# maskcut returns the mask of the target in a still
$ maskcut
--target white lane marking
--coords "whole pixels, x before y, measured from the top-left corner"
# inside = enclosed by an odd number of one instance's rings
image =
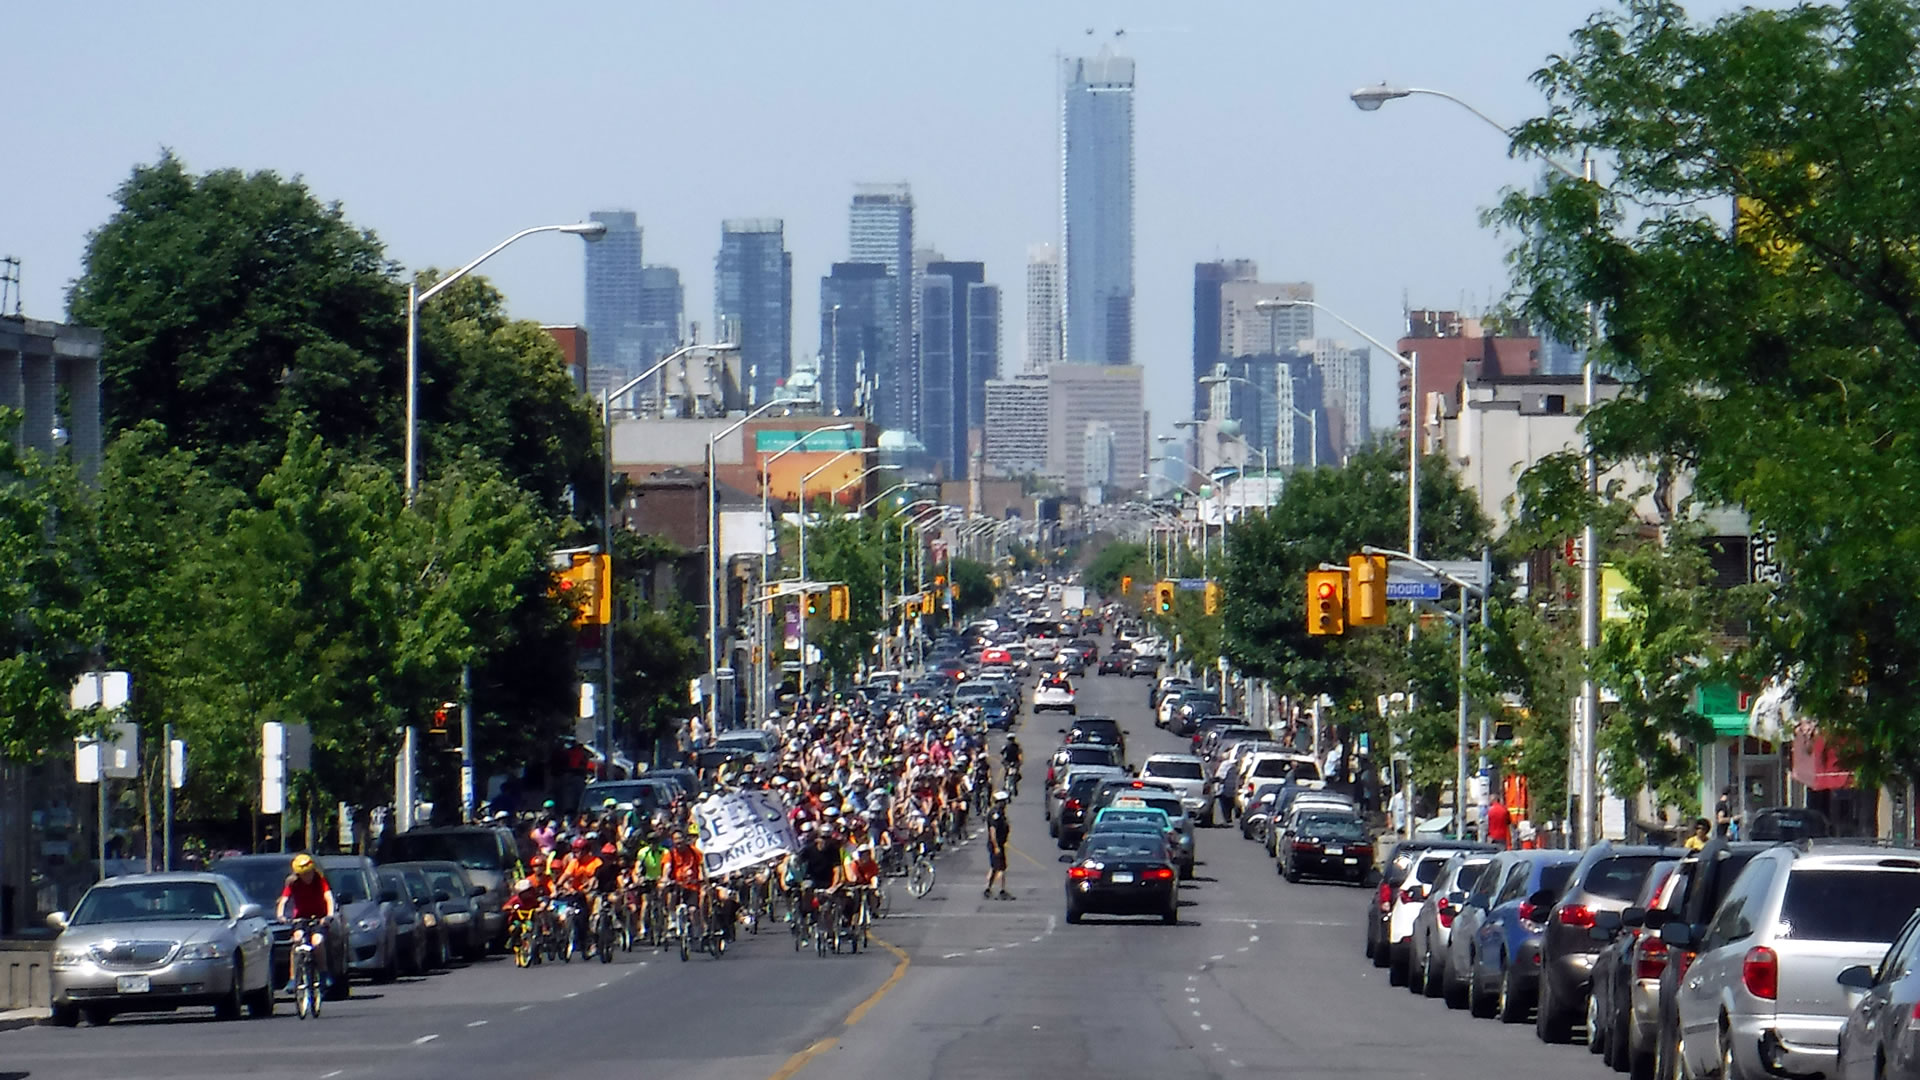
[[[340,1069],[337,1069],[322,1075],[321,1080],[330,1080],[343,1074],[344,1070]]]
[[[999,947],[1009,949],[1018,947],[1025,942],[1009,942]]]
[[[607,988],[610,984],[610,982],[605,981],[598,983],[596,988],[601,989]]]
[[[488,1024],[488,1020],[483,1019],[470,1022],[465,1026],[470,1029],[485,1026]]]
[[[1224,954],[1215,954],[1210,957],[1210,961],[1219,961],[1224,958]]]
[[[579,997],[579,992],[569,992],[563,995],[567,1000]]]
[[[1245,946],[1237,948],[1236,952],[1241,953],[1246,953],[1249,951],[1249,947]]]
[[[952,953],[944,954],[942,958],[945,959],[951,959],[959,957],[964,954],[960,952],[954,952]]]
[[[517,1012],[523,1012],[531,1010],[534,1006],[529,1004],[519,1006],[514,1010]]]
[[[1036,935],[1030,939],[1032,942],[1037,943],[1042,941],[1045,935]]]
[[[413,1044],[417,1046],[426,1044],[437,1039],[439,1034],[428,1034],[413,1040]]]
[[[1203,1023],[1199,1025],[1201,1030],[1204,1032],[1210,1032],[1212,1029],[1211,1025]]]
[[[1243,1063],[1237,1060],[1229,1059],[1229,1066],[1236,1068],[1244,1068]]]
[[[1199,1004],[1200,1000],[1198,997],[1190,997],[1187,999],[1189,1004],[1193,1004],[1195,1005]]]
[[[1256,943],[1260,941],[1260,935],[1251,935],[1248,939],[1250,943]]]

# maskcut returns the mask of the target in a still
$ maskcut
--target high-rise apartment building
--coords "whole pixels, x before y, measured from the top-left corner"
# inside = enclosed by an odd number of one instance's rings
[[[1339,463],[1366,444],[1371,435],[1370,351],[1366,346],[1354,347],[1345,342],[1322,338],[1312,342],[1313,361],[1320,374],[1325,417],[1321,439],[1332,454],[1331,463]]]
[[[779,219],[731,219],[723,222],[721,248],[716,259],[715,304],[717,339],[737,341],[754,405],[770,400],[791,369],[792,270],[790,254],[784,249],[783,222]]]
[[[990,379],[985,386],[985,412],[983,430],[983,465],[990,475],[1013,477],[1045,473],[1047,469],[1049,414],[1049,380],[1045,374],[1029,373],[1010,379]]]
[[[1216,363],[1228,355],[1222,351],[1222,286],[1229,281],[1256,281],[1258,276],[1257,265],[1253,260],[1238,259],[1195,264],[1194,269],[1193,332],[1193,417],[1209,416],[1209,388],[1201,384],[1200,379],[1213,374]]]
[[[822,410],[829,415],[869,414],[896,392],[897,278],[881,263],[846,262],[833,264],[830,275],[821,279],[820,297],[821,389]]]
[[[1289,353],[1298,350],[1301,342],[1313,339],[1313,308],[1302,306],[1266,311],[1258,310],[1261,302],[1275,300],[1313,300],[1312,283],[1270,283],[1241,279],[1220,284],[1220,346],[1222,355],[1228,357]]]
[[[645,340],[641,319],[643,262],[642,257],[642,230],[633,211],[608,210],[590,212],[589,219],[606,225],[606,233],[599,241],[584,245],[585,271],[585,323],[589,353],[587,368],[589,392],[595,393],[618,386],[643,371]]]
[[[683,339],[684,307],[684,289],[677,268],[661,265],[651,265],[643,268],[640,276],[639,319],[642,342],[641,363],[648,367],[678,348]]]
[[[882,265],[892,280],[893,339],[885,370],[873,370],[874,397],[870,413],[883,429],[912,429],[919,392],[914,348],[916,287],[912,279],[914,210],[910,187],[906,183],[856,185],[849,212],[849,262]]]
[[[1063,358],[1063,279],[1058,249],[1050,243],[1031,246],[1028,252],[1026,287],[1026,351],[1023,371],[1030,374],[1042,373]]]
[[[1133,118],[1134,62],[1104,48],[1095,56],[1062,60],[1061,123],[1065,301],[1065,360],[1087,364],[1126,365],[1133,361],[1133,251]]]
[[[942,464],[948,477],[957,479],[969,476],[969,432],[980,427],[985,415],[985,382],[999,375],[1000,304],[998,288],[985,283],[983,263],[928,260],[920,272],[920,372],[919,435],[933,460]]]
[[[1111,432],[1112,446],[1107,472],[1115,489],[1132,490],[1140,488],[1139,476],[1148,465],[1147,414],[1144,407],[1142,369],[1136,365],[1101,365],[1062,363],[1049,369],[1049,419],[1048,474],[1061,477],[1071,490],[1083,490],[1087,478],[1089,433]]]
[[[1324,465],[1333,463],[1327,444],[1327,423],[1323,407],[1323,385],[1319,368],[1305,354],[1284,357],[1276,367],[1273,384],[1276,426],[1270,465],[1276,469],[1304,467],[1317,462]],[[1317,435],[1319,441],[1317,449],[1314,440]]]

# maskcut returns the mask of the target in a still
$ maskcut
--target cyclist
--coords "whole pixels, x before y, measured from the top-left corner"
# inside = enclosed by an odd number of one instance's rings
[[[704,880],[704,860],[694,843],[699,838],[697,829],[690,828],[677,835],[675,847],[669,852],[663,865],[664,876],[669,892],[666,898],[666,910],[671,911],[680,903],[685,903],[693,910],[698,911]],[[687,926],[686,931],[692,933],[692,928]]]
[[[291,870],[276,906],[276,918],[282,921],[314,920],[330,924],[339,909],[335,896],[313,857],[306,853],[299,853],[291,861]],[[324,932],[317,930],[311,934],[311,943],[314,947],[313,955],[323,988],[330,986],[331,977],[323,944]],[[290,979],[287,992],[294,992]]]
[[[622,871],[616,846],[610,842],[604,842],[600,848],[598,858],[590,860],[591,875],[587,885],[591,915],[597,917],[603,904],[613,904],[616,918],[625,917],[619,906],[622,889],[621,884]]]
[[[819,828],[812,831],[812,843],[797,855],[805,887],[812,891],[816,903],[824,905],[830,902],[827,896],[832,896],[839,906],[839,914],[842,919],[848,917],[846,898],[839,895],[845,878],[842,862],[842,844],[828,829]]]
[[[652,944],[647,916],[650,908],[657,902],[656,895],[663,879],[665,862],[669,851],[659,843],[657,834],[648,829],[634,859],[634,873],[639,895],[639,922],[648,943]]]

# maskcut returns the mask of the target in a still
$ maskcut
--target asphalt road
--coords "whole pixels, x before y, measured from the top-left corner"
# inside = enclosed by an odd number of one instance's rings
[[[1060,854],[1046,834],[1036,781],[1015,801],[1012,902],[981,899],[986,854],[978,841],[942,858],[935,890],[921,902],[902,895],[878,931],[889,947],[850,957],[795,954],[784,932],[747,940],[722,961],[643,952],[600,963],[515,969],[500,960],[386,987],[363,987],[310,1023],[283,1012],[272,1020],[213,1023],[204,1011],[149,1018],[123,1016],[104,1029],[31,1028],[0,1034],[0,1078],[291,1077],[303,1080],[530,1077],[554,1074],[770,1080],[871,1077],[901,1080],[1025,1077],[1183,1078],[1600,1077],[1613,1075],[1582,1047],[1542,1046],[1529,1025],[1502,1027],[1394,988],[1361,957],[1362,889],[1282,882],[1261,850],[1231,829],[1201,830],[1199,880],[1182,886],[1182,924],[1118,920],[1065,926]],[[1182,742],[1154,729],[1145,708],[1146,680],[1084,679],[1080,708],[1123,720],[1134,759]],[[1060,717],[1025,715],[1020,731],[1032,764],[1053,745]]]

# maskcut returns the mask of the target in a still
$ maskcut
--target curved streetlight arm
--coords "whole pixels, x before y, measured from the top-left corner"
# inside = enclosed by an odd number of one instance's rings
[[[890,487],[864,503],[858,508],[857,513],[863,514],[880,502],[897,491],[916,486],[916,481],[904,481]]]
[[[1517,137],[1517,130],[1501,123],[1468,102],[1446,91],[1417,87],[1394,87],[1383,83],[1377,86],[1357,89],[1350,94],[1350,98],[1361,111],[1376,111],[1385,101],[1415,95],[1437,97],[1453,103],[1479,119],[1506,137],[1510,143]],[[1585,175],[1542,153],[1532,152],[1532,156],[1536,157],[1570,180],[1592,180],[1591,175]]]
[[[472,272],[489,259],[510,245],[527,236],[547,232],[561,232],[580,235],[589,239],[599,239],[605,235],[606,225],[600,222],[543,225],[524,229],[510,236],[467,264],[418,294],[414,300],[415,306],[422,305],[436,295]]]

